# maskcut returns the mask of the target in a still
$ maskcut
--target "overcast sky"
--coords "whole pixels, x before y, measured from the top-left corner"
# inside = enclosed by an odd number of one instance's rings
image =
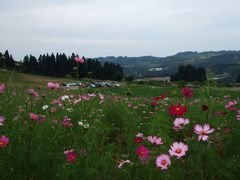
[[[121,56],[140,56],[144,55],[163,56],[171,55],[181,51],[186,51],[191,50],[195,51],[222,50],[239,50],[240,40],[240,0],[0,0],[0,52],[4,52],[7,48],[15,59],[22,59],[24,55],[31,53],[36,56],[42,53],[53,52],[67,53],[68,56],[73,52],[89,57],[110,56],[108,55]]]

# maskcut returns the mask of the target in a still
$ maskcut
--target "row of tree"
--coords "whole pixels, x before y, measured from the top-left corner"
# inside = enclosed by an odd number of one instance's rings
[[[12,56],[13,55],[10,55],[8,51],[5,51],[5,52],[3,55],[0,51],[0,61],[1,59],[0,64],[0,68],[14,68],[15,66],[15,62]]]
[[[69,58],[64,53],[62,54],[57,53],[55,56],[53,53],[51,55],[47,54],[40,55],[38,59],[32,55],[26,55],[23,60],[19,64],[18,69],[20,72],[29,73],[39,74],[49,76],[64,77],[70,75],[73,77],[77,77],[78,74],[80,78],[106,79],[113,80],[122,80],[124,76],[123,70],[119,64],[112,63],[106,62],[102,64],[98,61],[94,59],[87,59],[83,57],[85,61],[82,65],[75,62],[74,58],[79,56],[73,53]],[[15,62],[12,57],[13,56],[9,56],[8,50],[4,54],[0,54],[0,55],[4,61],[0,67],[14,68]]]
[[[180,65],[176,74],[171,75],[170,80],[171,81],[197,81],[202,82],[206,80],[207,80],[206,72],[205,68],[201,67],[199,67],[197,68],[189,64],[190,65]]]

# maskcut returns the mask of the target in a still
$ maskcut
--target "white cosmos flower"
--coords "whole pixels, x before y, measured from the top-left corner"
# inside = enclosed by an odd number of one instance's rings
[[[48,109],[48,105],[45,105],[41,108],[44,110]]]

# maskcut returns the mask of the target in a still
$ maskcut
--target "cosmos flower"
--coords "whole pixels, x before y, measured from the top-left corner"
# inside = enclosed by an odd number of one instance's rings
[[[79,155],[75,152],[73,151],[75,150],[71,149],[69,150],[65,150],[64,153],[66,156],[66,160],[70,163],[74,163],[76,160],[78,156]]]
[[[156,107],[158,103],[156,101],[152,101],[150,105],[153,107]]]
[[[187,110],[186,106],[182,106],[179,102],[176,107],[175,105],[171,105],[169,108],[169,114],[172,115],[179,116],[183,116],[185,112],[186,114]]]
[[[3,135],[0,137],[0,148],[6,147],[7,146],[9,142],[9,138],[7,136]]]
[[[154,101],[158,101],[162,99],[165,99],[167,96],[167,94],[161,94],[161,95],[153,98]]]
[[[183,129],[183,127],[187,124],[189,124],[189,119],[185,118],[176,118],[174,121],[174,125],[173,129],[177,130],[182,129]]]
[[[136,153],[139,157],[141,160],[145,160],[145,159],[149,158],[150,151],[144,146],[143,145],[141,146],[136,149]]]
[[[202,105],[202,111],[207,111],[209,108],[207,105]]]
[[[83,64],[85,60],[83,58],[79,57],[76,57],[74,58],[75,62],[76,62],[80,64]]]
[[[31,112],[29,114],[31,120],[33,120],[37,121],[39,118],[40,117],[36,114]]]
[[[0,84],[0,94],[4,92],[5,88],[5,84],[1,83],[3,84]]]
[[[65,115],[63,122],[63,126],[66,127],[70,127],[74,125],[71,123],[71,119],[66,116]]]
[[[138,143],[142,143],[144,141],[143,137],[136,137],[135,139],[134,137],[134,142]]]
[[[192,88],[187,87],[183,87],[181,90],[181,92],[184,96],[188,98],[192,98],[192,97],[194,94],[194,92]]]
[[[156,136],[148,136],[147,138],[149,142],[153,143],[151,144],[159,145],[163,144],[163,143],[161,139],[162,138],[160,138]]]
[[[170,150],[169,151],[170,155],[173,156],[177,156],[178,159],[185,155],[186,155],[186,153],[188,150],[188,146],[181,142],[174,142],[172,145]]]
[[[34,97],[39,97],[39,94],[33,89],[28,89],[28,93]]]
[[[198,124],[196,124],[194,128],[194,131],[197,135],[198,133],[198,141],[207,141],[208,139],[208,134],[213,132],[215,131],[212,127],[211,129],[209,124],[205,124],[202,126]]]
[[[60,87],[58,83],[49,82],[47,85],[48,88],[51,89],[58,89]]]
[[[164,170],[168,169],[171,164],[170,157],[171,156],[164,154],[160,154],[162,155],[157,156],[155,163],[156,163],[156,167],[160,167],[163,171]]]

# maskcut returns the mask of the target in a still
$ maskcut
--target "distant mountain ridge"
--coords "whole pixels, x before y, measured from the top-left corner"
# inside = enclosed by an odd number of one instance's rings
[[[177,68],[182,64],[191,64],[197,67],[201,66],[207,68],[205,69],[211,70],[214,74],[218,75],[223,74],[228,74],[225,79],[229,82],[234,81],[240,72],[240,51],[209,51],[205,52],[189,51],[184,52],[180,52],[174,55],[165,57],[144,56],[138,57],[132,57],[122,56],[116,57],[112,56],[95,58],[102,63],[106,61],[117,63],[121,65],[123,69],[125,74],[132,75],[137,78],[146,77],[158,77],[169,76],[177,71]],[[152,70],[155,69],[156,71]]]

